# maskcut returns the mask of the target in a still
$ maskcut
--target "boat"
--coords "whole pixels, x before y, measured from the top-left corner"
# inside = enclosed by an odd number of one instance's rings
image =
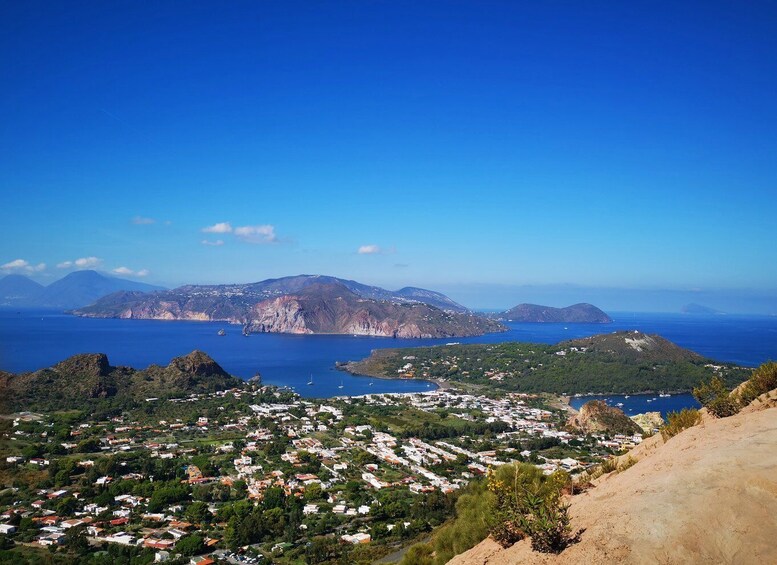
[[[648,404],[649,403],[652,402],[652,399],[647,399]]]
[[[217,333],[217,335],[221,336],[225,336],[226,334],[225,330],[224,329],[220,329]]]
[[[314,385],[313,376],[311,372],[310,379],[307,383],[307,385]]]
[[[617,407],[621,407],[625,405],[621,402],[620,402],[616,404]]]
[[[341,378],[341,383],[338,387],[338,389],[343,389],[344,387],[344,385],[342,380]]]
[[[631,397],[629,395],[625,395],[624,398],[627,399]]]
[[[249,335],[248,326],[247,324],[243,326],[242,333],[245,337],[248,337]]]

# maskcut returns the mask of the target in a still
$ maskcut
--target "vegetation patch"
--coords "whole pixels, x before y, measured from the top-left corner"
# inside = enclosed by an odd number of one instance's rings
[[[679,412],[672,412],[667,414],[667,424],[661,428],[662,438],[666,441],[684,430],[694,426],[701,422],[701,416],[698,410],[694,409],[684,409]]]

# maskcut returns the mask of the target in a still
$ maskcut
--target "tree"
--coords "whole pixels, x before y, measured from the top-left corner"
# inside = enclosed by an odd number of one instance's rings
[[[192,534],[181,538],[175,545],[175,551],[185,556],[191,556],[199,554],[203,552],[205,548],[204,539],[198,534]]]
[[[736,414],[739,410],[738,402],[732,398],[724,382],[719,376],[715,376],[707,383],[702,382],[698,387],[693,389],[693,395],[714,417],[727,417]]]
[[[186,510],[186,516],[189,521],[196,524],[201,524],[209,520],[210,514],[207,503],[200,501],[196,501],[190,504]]]
[[[314,501],[322,499],[323,495],[323,490],[320,483],[311,483],[305,487],[305,491],[304,496],[306,501]]]
[[[72,527],[65,531],[65,544],[68,548],[70,550],[81,555],[89,553],[90,549],[90,545],[86,537],[85,531],[86,527],[82,525],[83,526]]]

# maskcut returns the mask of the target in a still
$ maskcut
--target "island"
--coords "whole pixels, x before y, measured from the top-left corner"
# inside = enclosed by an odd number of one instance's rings
[[[409,286],[396,292],[347,280],[315,275],[301,275],[241,285],[189,285],[166,291],[148,293],[118,292],[107,296],[86,307],[76,309],[71,312],[78,316],[105,318],[216,321],[243,325],[244,333],[338,334],[403,338],[443,338],[479,335],[507,330],[500,322],[471,312],[442,294]]]
[[[503,312],[494,315],[496,319],[517,322],[540,323],[577,323],[600,324],[612,323],[612,319],[602,310],[591,304],[581,303],[562,308],[523,303]]]

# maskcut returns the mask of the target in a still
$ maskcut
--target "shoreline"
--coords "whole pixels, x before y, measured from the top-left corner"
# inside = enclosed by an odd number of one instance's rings
[[[335,365],[336,370],[345,372],[354,377],[367,378],[371,378],[390,381],[409,381],[433,383],[439,389],[445,390],[455,388],[451,383],[431,378],[399,377],[392,377],[375,373],[370,373],[366,371],[362,372],[356,372],[352,366],[360,362],[349,361],[347,362],[336,362]]]

